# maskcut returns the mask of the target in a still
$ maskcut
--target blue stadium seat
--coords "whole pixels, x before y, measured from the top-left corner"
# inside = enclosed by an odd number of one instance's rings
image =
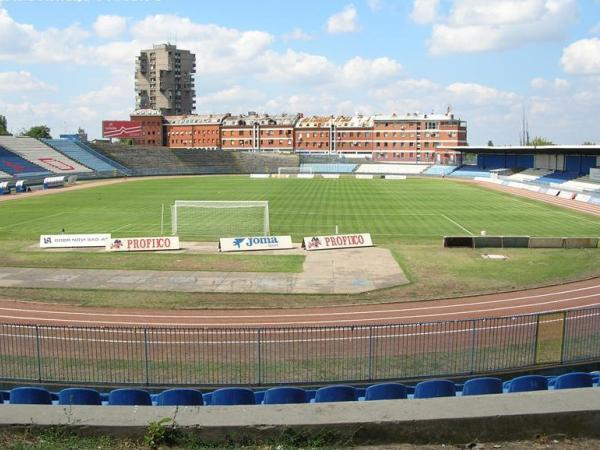
[[[110,392],[109,397],[108,405],[130,405],[147,406],[152,405],[150,394],[146,390],[125,388],[126,389],[117,389]]]
[[[306,390],[307,401],[310,402],[314,402],[314,401],[316,394],[316,390]]]
[[[414,399],[420,399],[442,397],[452,397],[456,395],[456,388],[453,382],[446,380],[429,380],[418,383],[415,388]]]
[[[191,406],[204,405],[202,393],[198,390],[185,388],[174,388],[163,391],[156,397],[156,402],[158,406]]]
[[[483,377],[479,378],[476,378],[466,381],[463,387],[462,394],[463,396],[476,395],[497,394],[501,394],[503,391],[503,387],[502,380],[498,378],[492,377]]]
[[[67,388],[60,391],[58,395],[58,405],[101,405],[102,401],[99,392],[93,389],[85,388]]]
[[[5,390],[1,391],[0,392],[0,400],[3,400],[0,403],[7,401],[9,401],[10,396],[10,392],[8,391],[3,391]]]
[[[327,402],[334,402],[355,401],[357,400],[357,396],[355,388],[351,386],[341,385],[334,385],[320,388],[316,391],[315,400],[316,403]]]
[[[264,398],[265,394],[265,391],[255,391],[254,394],[255,398],[255,402],[256,404],[260,404],[263,403]]]
[[[46,389],[34,387],[21,387],[12,389],[10,392],[9,400],[11,404],[43,404],[48,405],[52,404],[52,400],[50,392]]]
[[[407,399],[407,387],[399,383],[381,383],[374,385],[370,386],[366,389],[365,398],[366,401],[374,400]]]
[[[266,390],[264,397],[264,404],[284,404],[307,403],[308,400],[306,391],[304,389],[293,387],[277,387]]]
[[[212,392],[207,392],[209,393],[202,393],[204,405],[211,405],[212,403]]]
[[[562,375],[556,378],[554,385],[554,389],[569,389],[574,388],[593,387],[593,378],[591,374],[583,372],[575,372]]]
[[[512,393],[515,392],[522,392],[542,390],[548,390],[548,381],[546,377],[539,375],[527,375],[512,379],[508,384],[508,392]]]
[[[254,393],[251,389],[233,387],[231,388],[224,388],[216,390],[212,393],[212,405],[252,405],[256,403]]]

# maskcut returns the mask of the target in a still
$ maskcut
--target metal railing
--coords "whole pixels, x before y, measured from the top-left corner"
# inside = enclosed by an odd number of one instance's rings
[[[600,359],[600,307],[558,312],[508,317],[424,323],[337,327],[286,328],[131,328],[69,327],[5,324],[0,325],[0,380],[15,381],[125,385],[261,385],[291,383],[365,382],[390,379],[403,379],[434,376],[459,376],[548,364],[563,364]]]

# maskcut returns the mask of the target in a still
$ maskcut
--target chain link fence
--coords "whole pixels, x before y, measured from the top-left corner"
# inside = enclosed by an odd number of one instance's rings
[[[434,376],[458,376],[549,364],[562,364],[600,359],[600,307],[521,316],[424,323],[341,327],[275,328],[130,328],[70,327],[0,324],[0,379],[5,381],[129,385],[191,385],[195,386],[300,384],[394,380]]]

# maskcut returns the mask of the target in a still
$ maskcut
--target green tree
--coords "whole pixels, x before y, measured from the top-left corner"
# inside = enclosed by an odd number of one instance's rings
[[[492,140],[488,140],[487,146],[489,147],[493,147],[494,145],[493,141]]]
[[[553,142],[545,138],[537,136],[538,137],[534,137],[531,141],[530,144],[534,146],[542,146],[553,145]]]
[[[587,141],[583,142],[583,145],[596,145],[595,142],[591,141]]]
[[[6,135],[10,135],[10,133],[8,131],[7,124],[7,120],[5,116],[4,115],[0,115],[0,136]]]
[[[51,138],[50,130],[48,126],[42,125],[37,125],[39,126],[34,126],[32,127],[27,131],[22,132],[21,135],[36,138]]]

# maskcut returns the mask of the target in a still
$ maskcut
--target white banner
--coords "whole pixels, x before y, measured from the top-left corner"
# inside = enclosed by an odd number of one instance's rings
[[[303,248],[309,251],[316,250],[324,250],[342,248],[367,247],[373,246],[372,240],[369,233],[364,233],[362,234],[353,234],[337,235],[323,236],[305,237],[303,241]]]
[[[113,238],[108,240],[105,247],[107,251],[117,251],[121,252],[142,251],[180,250],[179,236],[169,236],[167,237],[142,237],[120,238]]]
[[[219,243],[219,247],[222,252],[245,251],[274,250],[293,249],[291,236],[262,236],[260,237],[249,237],[227,238],[220,238]]]
[[[68,248],[91,247],[104,247],[107,241],[111,238],[111,234],[63,234],[59,235],[41,235],[39,244],[41,248]]]
[[[589,173],[590,179],[596,181],[600,181],[600,168],[590,168],[590,172]]]

